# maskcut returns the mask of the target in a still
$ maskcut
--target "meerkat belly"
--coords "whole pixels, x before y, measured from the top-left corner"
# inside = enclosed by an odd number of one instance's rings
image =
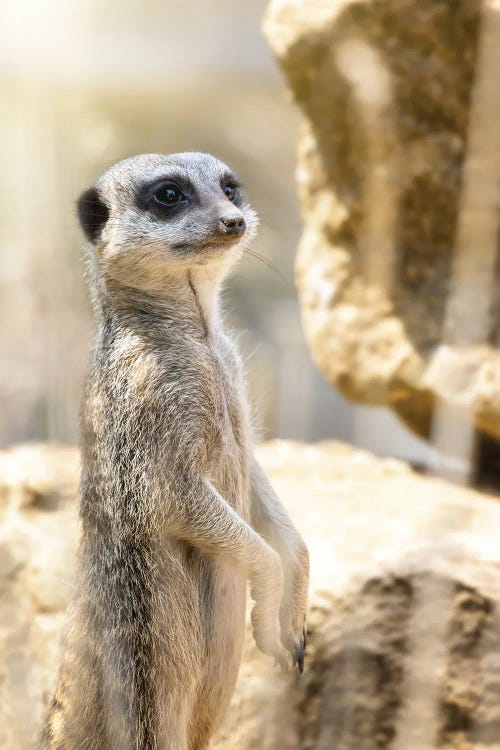
[[[226,560],[210,559],[205,582],[207,596],[211,597],[211,603],[202,610],[211,613],[211,621],[206,623],[207,644],[209,657],[207,663],[208,677],[220,693],[217,700],[222,701],[225,690],[230,696],[240,661],[244,634],[246,599],[246,572],[236,567]],[[212,455],[211,481],[220,494],[238,513],[246,521],[249,517],[249,499],[246,421],[240,400],[232,388],[227,388],[225,393],[223,415],[220,425],[219,439]]]
[[[204,620],[203,627],[207,643],[209,655],[216,653],[216,658],[207,660],[225,664],[225,669],[234,657],[239,664],[244,627],[246,596],[246,572],[228,560],[220,559],[197,552],[199,563],[197,570],[200,589],[200,611]],[[226,429],[226,440],[220,444],[219,460],[212,465],[209,478],[214,487],[242,518],[248,520],[249,513],[246,457],[241,447],[233,440],[227,439],[227,435],[232,433]]]
[[[197,692],[197,697],[193,710],[197,728],[202,727],[212,731],[219,725],[234,689],[241,660],[245,629],[246,593],[246,576],[243,570],[236,569],[226,562],[209,558],[199,553],[199,570],[200,622],[204,640],[202,660]]]
[[[200,608],[202,620],[202,628],[206,642],[207,652],[207,665],[213,661],[222,662],[231,661],[235,655],[240,656],[242,641],[242,634],[244,629],[246,594],[246,577],[244,571],[236,568],[226,561],[219,560],[200,555]]]

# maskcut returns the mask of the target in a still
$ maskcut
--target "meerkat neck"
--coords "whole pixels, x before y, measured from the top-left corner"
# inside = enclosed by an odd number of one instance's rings
[[[222,279],[219,270],[212,270],[206,267],[202,267],[199,269],[190,269],[188,272],[188,284],[193,295],[194,300],[199,312],[200,318],[205,329],[206,336],[213,333],[220,324],[220,306],[219,297]]]
[[[205,267],[192,268],[181,273],[164,278],[159,285],[145,289],[129,285],[108,277],[104,279],[95,287],[94,296],[98,301],[96,308],[99,319],[112,317],[125,321],[126,325],[143,331],[146,338],[150,334],[157,340],[162,330],[169,331],[173,322],[180,323],[198,332],[204,337],[209,337],[214,333],[220,322],[219,295],[221,279],[220,275]]]

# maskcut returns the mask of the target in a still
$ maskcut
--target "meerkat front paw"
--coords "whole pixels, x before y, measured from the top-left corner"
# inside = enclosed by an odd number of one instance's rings
[[[263,653],[274,658],[275,664],[279,665],[282,672],[288,671],[289,665],[289,656],[282,644],[280,634],[279,617],[277,611],[268,611],[267,605],[263,605],[257,601],[251,612],[251,618],[254,640],[259,650]]]
[[[251,620],[255,642],[260,651],[267,655],[274,657],[275,661],[280,667],[282,671],[287,671],[289,658],[282,644],[280,628],[280,604],[283,594],[283,571],[279,556],[275,552],[270,550],[269,559],[251,577],[251,587],[250,594],[255,603],[251,613]]]
[[[287,556],[283,561],[284,573],[284,591],[280,609],[280,619],[282,643],[292,656],[292,661],[294,668],[297,664],[300,673],[303,673],[306,644],[306,627],[307,595],[309,580],[309,557],[307,547],[300,539],[296,546],[295,554]]]

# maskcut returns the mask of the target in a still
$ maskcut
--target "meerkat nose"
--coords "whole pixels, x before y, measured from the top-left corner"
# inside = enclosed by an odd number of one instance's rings
[[[229,218],[221,217],[219,220],[219,229],[222,234],[237,235],[243,234],[246,228],[245,219],[241,216],[239,217],[227,217]]]

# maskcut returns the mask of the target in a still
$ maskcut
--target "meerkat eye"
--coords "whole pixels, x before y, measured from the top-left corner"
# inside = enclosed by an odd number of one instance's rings
[[[173,183],[168,185],[164,185],[156,190],[153,195],[154,201],[164,206],[172,206],[181,203],[186,199],[184,195]]]
[[[226,185],[223,189],[223,191],[225,195],[231,202],[235,202],[237,198],[237,188],[231,185]]]

